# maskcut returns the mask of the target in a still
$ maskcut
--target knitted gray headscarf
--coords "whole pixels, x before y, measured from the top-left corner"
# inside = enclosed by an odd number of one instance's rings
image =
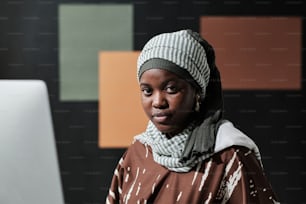
[[[159,34],[148,41],[141,52],[137,62],[137,76],[139,81],[143,72],[149,69],[155,68],[164,69],[172,72],[185,79],[193,85],[200,88],[202,99],[200,111],[195,118],[192,124],[186,124],[187,128],[179,134],[168,140],[162,133],[157,130],[150,121],[146,132],[136,137],[136,139],[145,144],[151,146],[153,152],[154,160],[164,166],[174,171],[181,172],[186,172],[193,168],[196,164],[209,157],[213,152],[217,132],[222,120],[223,104],[222,91],[219,72],[215,64],[215,55],[212,46],[197,33],[190,30],[182,30],[176,32]]]
[[[149,69],[154,68],[160,68],[165,69],[172,72],[174,67],[181,68],[173,71],[180,76],[185,76],[184,72],[188,72],[201,88],[202,95],[204,98],[209,79],[210,73],[210,69],[207,62],[206,52],[199,42],[201,41],[199,34],[194,32],[190,30],[182,30],[177,32],[169,33],[164,33],[156,36],[147,42],[140,54],[138,58],[137,65],[137,76],[139,80],[143,72]]]

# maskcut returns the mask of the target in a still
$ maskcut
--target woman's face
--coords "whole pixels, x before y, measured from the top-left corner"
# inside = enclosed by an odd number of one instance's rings
[[[194,88],[185,80],[180,78],[173,73],[165,70],[159,69],[150,69],[143,73],[140,79],[140,84],[142,103],[143,108],[146,114],[153,123],[157,128],[157,129],[171,137],[172,136],[178,133],[188,126],[192,118],[194,111],[195,98],[196,92]]]

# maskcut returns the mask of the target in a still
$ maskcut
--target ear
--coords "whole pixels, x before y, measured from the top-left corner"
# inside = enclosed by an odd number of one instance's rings
[[[194,108],[196,112],[200,112],[201,100],[201,95],[198,93],[196,93],[195,96],[195,104]]]

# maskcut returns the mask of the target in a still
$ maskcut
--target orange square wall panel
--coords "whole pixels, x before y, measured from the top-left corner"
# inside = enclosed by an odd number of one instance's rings
[[[256,16],[250,17],[228,16],[202,16],[200,19],[200,35],[209,41],[215,49],[216,55],[216,63],[221,73],[223,89],[246,90],[297,90],[301,89],[302,78],[301,74],[302,34],[302,17],[268,17]]]
[[[139,52],[135,51],[113,51],[105,52],[103,51],[99,53],[99,147],[104,148],[125,148],[131,144],[134,136],[144,131],[145,131],[148,120],[143,111],[141,104],[141,98],[140,91],[136,76],[136,63]]]

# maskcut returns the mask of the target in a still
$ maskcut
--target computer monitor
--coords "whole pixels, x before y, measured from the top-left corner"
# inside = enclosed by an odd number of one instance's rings
[[[0,204],[15,204],[19,203],[26,204],[64,204],[64,200],[63,195],[54,134],[47,88],[45,83],[40,80],[0,80]]]

